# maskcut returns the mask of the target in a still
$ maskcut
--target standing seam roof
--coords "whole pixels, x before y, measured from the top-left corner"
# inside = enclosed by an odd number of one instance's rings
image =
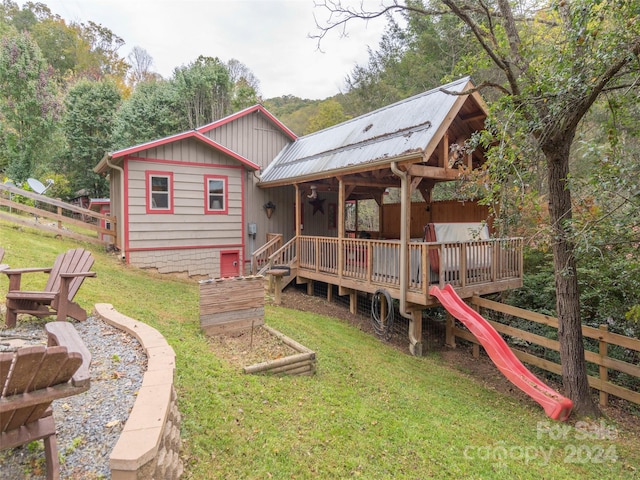
[[[264,171],[261,176],[261,183],[280,181],[373,162],[414,152],[422,152],[428,146],[439,126],[443,123],[458,97],[444,92],[443,90],[459,93],[463,92],[471,78],[466,77],[323,130],[299,138],[285,147]]]

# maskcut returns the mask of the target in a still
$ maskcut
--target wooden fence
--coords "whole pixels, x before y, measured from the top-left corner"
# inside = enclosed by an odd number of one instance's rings
[[[607,406],[610,394],[636,404],[640,404],[640,392],[629,389],[611,382],[609,376],[610,371],[617,371],[636,378],[640,378],[640,366],[620,360],[608,356],[609,346],[618,346],[640,353],[640,339],[633,338],[609,332],[606,325],[601,325],[599,329],[587,326],[582,327],[583,337],[598,340],[599,352],[585,350],[585,360],[598,366],[598,377],[588,376],[589,385],[600,392],[599,401],[602,406]],[[558,329],[558,319],[545,315],[496,302],[474,295],[470,303],[477,308],[489,310]],[[494,321],[487,320],[499,333],[559,352],[559,341],[549,338]],[[474,343],[474,356],[478,356],[479,350],[478,341],[468,330],[457,327],[452,317],[447,315],[446,345],[455,347],[455,338],[457,337]],[[526,352],[512,348],[515,355],[523,362],[553,373],[561,375],[561,365]]]
[[[0,206],[7,207],[0,214],[0,218],[10,222],[87,242],[108,245],[117,245],[116,229],[116,218],[98,213],[91,210],[79,207],[6,184],[0,184]],[[16,195],[34,200],[35,206],[27,205],[14,201]],[[41,208],[47,204],[49,208]],[[48,222],[43,222],[44,218]]]

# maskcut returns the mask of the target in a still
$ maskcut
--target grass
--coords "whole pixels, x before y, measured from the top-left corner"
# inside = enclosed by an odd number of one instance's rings
[[[446,364],[435,352],[421,358],[410,357],[339,320],[320,315],[266,306],[266,323],[317,352],[318,372],[312,377],[276,377],[244,375],[221,358],[215,358],[199,328],[197,282],[162,276],[123,265],[116,256],[108,255],[91,245],[82,245],[95,254],[97,278],[86,280],[76,298],[85,308],[100,302],[113,304],[118,311],[158,328],[175,350],[177,357],[177,385],[181,415],[185,479],[278,479],[335,478],[400,479],[455,478],[485,479],[640,478],[640,443],[633,433],[609,420],[581,423],[590,433],[548,420],[536,403],[517,400],[487,388],[478,380]],[[51,265],[57,254],[78,244],[13,227],[0,221],[0,244],[7,249],[4,262],[16,267]],[[45,280],[44,275],[31,273],[29,288]],[[6,278],[0,278],[0,292],[7,290]]]

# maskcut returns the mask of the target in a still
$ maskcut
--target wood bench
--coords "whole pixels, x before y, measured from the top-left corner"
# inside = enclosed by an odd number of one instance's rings
[[[56,346],[61,345],[66,347],[69,352],[76,352],[82,355],[83,361],[81,365],[72,377],[73,383],[77,386],[89,385],[90,379],[90,374],[89,370],[92,357],[73,324],[65,321],[48,322],[45,327],[48,337],[48,346]]]

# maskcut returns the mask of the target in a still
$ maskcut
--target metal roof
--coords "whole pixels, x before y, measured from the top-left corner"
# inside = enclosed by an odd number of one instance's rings
[[[461,97],[446,93],[442,90],[459,93],[468,88],[469,76],[334,126],[299,138],[284,148],[262,173],[260,184],[264,184],[313,175],[360,165],[386,161],[412,153],[420,154],[425,150],[457,101]]]

